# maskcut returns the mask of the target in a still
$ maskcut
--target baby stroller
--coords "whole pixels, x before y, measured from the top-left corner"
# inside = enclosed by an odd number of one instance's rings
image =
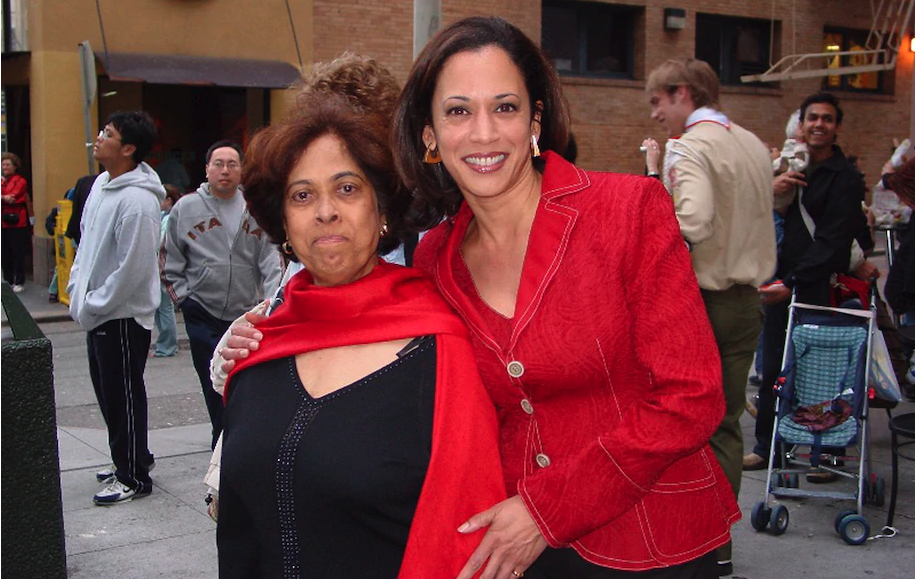
[[[867,540],[871,529],[862,511],[866,496],[881,505],[885,490],[882,478],[870,475],[867,424],[869,403],[867,378],[871,359],[871,343],[875,328],[875,294],[871,288],[869,308],[854,307],[834,308],[799,303],[794,296],[790,304],[782,373],[776,384],[776,418],[770,449],[764,501],[757,503],[752,510],[750,522],[756,531],[769,530],[777,535],[786,532],[789,521],[788,509],[784,504],[770,505],[770,497],[804,497],[856,501],[856,510],[844,510],[836,517],[834,527],[842,539],[850,545],[859,545]],[[855,491],[801,489],[799,474],[834,473],[855,480]],[[857,451],[851,456],[834,456],[832,448],[854,446]],[[845,468],[845,462],[854,463],[858,468]]]

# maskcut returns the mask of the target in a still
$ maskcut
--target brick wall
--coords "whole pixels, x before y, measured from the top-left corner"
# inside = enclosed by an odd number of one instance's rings
[[[751,2],[744,0],[683,0],[675,5],[687,10],[687,28],[672,33],[663,30],[663,8],[671,4],[666,0],[624,0],[627,5],[645,7],[636,23],[635,80],[564,78],[564,88],[571,107],[574,130],[579,148],[578,162],[583,168],[637,173],[643,171],[643,159],[637,148],[646,135],[662,141],[667,137],[649,118],[643,81],[652,68],[670,57],[694,55],[697,12],[770,20],[773,15],[778,23],[774,46],[776,56],[821,51],[823,27],[832,26],[868,30],[872,24],[870,0],[782,0]],[[346,49],[373,56],[389,67],[402,82],[407,75],[412,58],[412,0],[314,0],[314,60],[328,59]],[[839,141],[848,154],[859,155],[861,167],[873,182],[891,151],[892,139],[907,137],[912,117],[912,79],[913,55],[908,48],[908,36],[895,71],[884,73],[893,76],[894,95],[865,95],[837,92],[847,115]],[[764,87],[722,87],[722,108],[736,122],[756,133],[764,142],[780,148],[788,116],[808,94],[821,88],[822,79],[788,81]],[[470,15],[498,15],[507,18],[539,43],[541,20],[541,0],[442,0],[442,20],[446,24]]]

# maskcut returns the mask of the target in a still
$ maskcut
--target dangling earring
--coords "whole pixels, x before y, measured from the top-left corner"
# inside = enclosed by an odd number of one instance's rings
[[[388,227],[387,223],[384,223],[381,228],[380,231],[380,235],[381,237],[385,237],[387,235],[388,231]]]
[[[531,153],[533,158],[537,158],[541,155],[536,136],[532,134],[531,143]]]
[[[437,147],[428,146],[426,150],[425,154],[423,158],[423,162],[427,164],[436,164],[440,163],[442,159]]]
[[[293,253],[293,249],[287,238],[286,242],[285,240],[281,245],[281,248],[284,253],[288,255],[292,255]]]

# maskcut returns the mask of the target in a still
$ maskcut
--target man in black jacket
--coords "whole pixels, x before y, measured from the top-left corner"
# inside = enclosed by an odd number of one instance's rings
[[[80,226],[82,213],[92,187],[97,175],[87,175],[78,179],[74,187],[73,203],[71,217],[66,230],[65,235],[79,244],[81,235]]]
[[[799,193],[786,211],[784,238],[776,275],[780,281],[760,290],[765,308],[763,336],[763,379],[761,384],[756,429],[757,444],[752,452],[744,457],[744,470],[758,470],[766,467],[774,420],[775,399],[772,387],[780,372],[785,341],[791,291],[796,290],[798,302],[830,306],[830,277],[835,273],[845,271],[849,265],[852,240],[866,223],[861,207],[865,192],[860,174],[849,162],[836,142],[843,116],[838,99],[830,93],[817,93],[807,97],[800,108],[801,126],[809,153],[810,163],[804,173],[789,171],[776,178],[773,187],[775,196],[787,194],[794,186],[800,186]],[[824,477],[808,475],[809,482],[829,482],[831,473],[823,473]]]

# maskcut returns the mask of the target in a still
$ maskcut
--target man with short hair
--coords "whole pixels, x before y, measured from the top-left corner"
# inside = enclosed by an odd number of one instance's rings
[[[263,231],[248,213],[240,186],[242,154],[241,148],[231,141],[223,140],[211,145],[206,155],[207,182],[202,184],[196,192],[183,196],[174,206],[170,214],[160,255],[161,276],[166,292],[181,309],[189,339],[194,366],[199,378],[212,426],[212,444],[214,448],[222,429],[223,398],[213,390],[209,375],[209,367],[216,345],[233,320],[253,307],[266,295],[272,295],[278,285],[282,272],[280,255]]]
[[[718,109],[718,77],[707,63],[693,59],[668,60],[650,73],[647,86],[651,118],[659,122],[671,137],[667,142],[664,167],[664,182],[672,196],[681,231],[689,248],[703,299],[720,353],[726,415],[709,441],[736,495],[740,489],[743,449],[739,420],[745,407],[745,387],[761,324],[757,289],[775,270],[776,250],[774,233],[771,160],[766,146],[753,134],[737,125]],[[719,575],[730,575],[733,569],[730,543],[718,549]]]
[[[787,330],[789,300],[793,289],[799,302],[830,307],[830,279],[832,274],[845,271],[849,265],[852,241],[867,223],[860,206],[865,192],[861,177],[836,143],[844,116],[838,99],[830,93],[820,92],[808,96],[800,107],[801,127],[809,154],[809,164],[804,172],[789,171],[776,178],[773,187],[775,196],[786,195],[799,186],[797,195],[788,207],[785,216],[781,256],[776,276],[780,281],[760,291],[765,307],[765,321],[763,333],[763,377],[760,387],[759,405],[755,430],[757,443],[753,451],[744,458],[744,470],[766,469],[774,421],[775,398],[772,387],[780,372]],[[806,475],[809,482],[829,482],[835,479],[834,473],[820,472]],[[841,455],[841,449],[826,449],[822,451]]]
[[[152,147],[156,132],[152,119],[144,112],[117,112],[108,118],[93,147],[94,158],[108,169],[93,182],[80,222],[81,242],[71,269],[68,285],[71,316],[86,330],[90,377],[107,427],[113,468],[97,472],[97,480],[110,484],[93,497],[97,505],[109,505],[149,495],[153,489],[149,472],[155,464],[147,442],[147,403],[144,374],[154,317],[160,298],[156,251],[159,238],[159,206],[166,193],[155,171],[143,161]]]

